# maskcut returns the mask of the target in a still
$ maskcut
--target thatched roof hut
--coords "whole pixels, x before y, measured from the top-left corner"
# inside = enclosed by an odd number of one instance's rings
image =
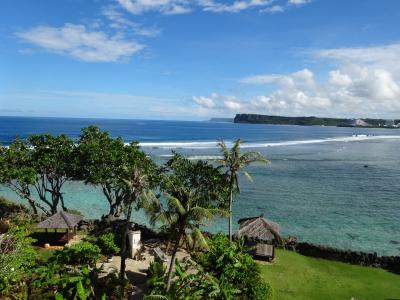
[[[241,219],[237,222],[240,224],[240,228],[235,235],[239,238],[245,236],[251,238],[262,240],[270,242],[277,241],[279,242],[281,240],[280,231],[280,225],[267,219],[263,218],[263,214],[262,216]]]
[[[37,225],[36,228],[41,229],[65,229],[70,230],[74,229],[83,218],[82,216],[74,214],[67,213],[63,211],[60,211],[53,215],[48,218]]]

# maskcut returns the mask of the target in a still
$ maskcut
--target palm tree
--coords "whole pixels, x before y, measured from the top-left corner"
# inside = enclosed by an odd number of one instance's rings
[[[152,199],[146,206],[146,210],[149,216],[151,224],[161,223],[165,225],[170,235],[170,239],[173,245],[172,256],[168,272],[167,285],[167,291],[169,290],[172,275],[172,271],[176,260],[176,256],[180,243],[194,236],[198,245],[206,246],[205,239],[199,228],[207,221],[219,216],[225,216],[227,212],[219,207],[222,197],[226,197],[225,176],[220,173],[219,169],[203,161],[191,161],[181,155],[175,154],[165,165],[165,173],[161,181],[160,188],[164,193],[165,199],[160,199],[156,197],[148,197]]]
[[[234,143],[231,149],[228,148],[224,141],[219,142],[218,144],[221,149],[223,156],[220,162],[221,166],[226,169],[226,174],[228,178],[229,196],[229,238],[232,242],[232,217],[233,195],[234,192],[240,193],[239,181],[239,177],[238,175],[241,170],[252,163],[259,162],[267,164],[270,163],[261,153],[253,151],[247,152],[242,154],[240,148],[241,142],[240,138],[234,142]],[[252,178],[248,172],[243,171],[244,175],[252,182]]]
[[[170,264],[168,271],[167,284],[166,290],[168,293],[170,286],[172,277],[172,273],[176,260],[176,256],[180,244],[186,239],[194,236],[199,243],[204,247],[207,247],[207,243],[199,228],[200,226],[205,224],[205,221],[211,220],[218,216],[224,216],[227,214],[223,210],[216,208],[201,207],[201,199],[195,195],[195,193],[188,191],[186,195],[179,199],[169,194],[165,194],[166,202],[166,206],[165,208],[159,198],[153,197],[153,201],[146,207],[148,207],[147,211],[150,216],[150,221],[152,225],[154,225],[159,222],[167,225],[170,237],[174,244]]]

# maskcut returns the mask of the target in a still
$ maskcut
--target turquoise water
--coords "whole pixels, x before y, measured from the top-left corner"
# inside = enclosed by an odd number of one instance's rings
[[[400,255],[400,130],[317,127],[251,125],[226,123],[120,120],[0,118],[0,141],[7,145],[18,133],[22,136],[35,132],[66,133],[75,139],[79,134],[79,128],[95,123],[115,136],[121,135],[126,141],[136,139],[142,141],[143,148],[161,162],[170,154],[172,149],[194,158],[208,158],[219,154],[214,141],[220,138],[231,141],[239,137],[245,139],[244,148],[260,151],[273,162],[267,166],[255,165],[248,168],[255,181],[249,182],[242,176],[242,193],[236,200],[234,206],[234,219],[262,214],[280,224],[284,235],[294,235],[305,241],[343,248],[373,252],[383,255]],[[107,212],[107,203],[99,189],[76,182],[66,184],[64,191],[68,206],[82,211],[89,217],[98,217]],[[206,228],[211,231],[227,230],[226,220],[217,220]],[[0,194],[16,200],[16,195],[0,186]],[[134,214],[135,221],[146,224],[146,218],[140,211]]]

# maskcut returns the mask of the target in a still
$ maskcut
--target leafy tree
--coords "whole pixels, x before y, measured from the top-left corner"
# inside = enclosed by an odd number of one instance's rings
[[[63,186],[71,177],[75,169],[73,156],[74,148],[74,144],[72,140],[66,136],[62,134],[58,136],[53,136],[49,134],[42,135],[33,135],[28,138],[29,145],[32,150],[31,157],[36,173],[36,178],[33,185],[41,201],[48,205],[52,214],[56,213],[60,203],[63,210],[66,211],[67,209],[64,202],[63,194],[61,190]]]
[[[129,150],[130,158],[132,158],[127,167],[127,173],[123,173],[119,174],[121,180],[123,184],[121,187],[121,193],[123,196],[121,205],[125,216],[124,226],[122,226],[121,253],[120,279],[122,284],[124,280],[126,266],[125,262],[128,255],[128,251],[126,241],[127,234],[131,223],[131,219],[132,209],[134,208],[138,209],[142,207],[146,195],[150,193],[151,189],[155,188],[159,181],[159,171],[157,165],[149,158],[145,152],[141,151],[137,145]]]
[[[54,136],[47,134],[30,136],[27,141],[23,141],[18,138],[7,148],[2,148],[0,154],[0,182],[6,185],[21,197],[27,200],[34,213],[37,214],[39,209],[48,215],[56,213],[60,204],[63,209],[66,210],[62,190],[62,188],[66,181],[70,179],[75,167],[74,166],[72,157],[74,146],[73,142],[64,135]]]
[[[219,143],[223,156],[220,162],[222,167],[226,168],[226,174],[228,178],[229,198],[229,238],[232,242],[232,217],[233,195],[235,192],[240,193],[239,180],[239,172],[245,167],[253,163],[257,162],[266,163],[266,164],[270,162],[258,152],[251,151],[242,154],[240,149],[241,141],[239,138],[234,144],[232,148],[228,149],[227,145],[222,141]],[[243,172],[249,180],[252,180],[250,174],[245,171]]]
[[[127,190],[125,180],[131,176],[132,167],[141,159],[146,156],[141,153],[137,142],[133,142],[128,145],[125,144],[121,138],[111,138],[108,132],[102,132],[97,126],[90,126],[81,130],[82,134],[80,138],[77,156],[81,167],[75,175],[75,178],[83,180],[88,184],[99,185],[101,188],[110,206],[108,216],[119,217],[122,213],[124,201],[127,196]]]
[[[219,173],[218,169],[203,161],[193,162],[176,153],[166,164],[165,169],[165,175],[162,180],[160,185],[161,189],[165,194],[166,199],[162,199],[153,197],[151,202],[147,206],[147,212],[150,216],[150,222],[153,224],[160,222],[168,226],[168,230],[170,234],[170,238],[174,243],[171,260],[168,272],[166,291],[168,292],[171,283],[172,273],[176,258],[177,251],[180,244],[188,232],[194,233],[202,244],[206,245],[205,240],[199,228],[206,220],[210,220],[218,216],[224,215],[224,211],[220,207],[221,196],[224,192],[224,184],[225,180],[223,175]]]

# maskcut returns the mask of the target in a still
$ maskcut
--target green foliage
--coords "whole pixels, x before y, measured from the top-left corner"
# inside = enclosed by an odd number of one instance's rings
[[[87,239],[91,243],[96,245],[100,248],[101,254],[108,256],[115,255],[119,253],[120,249],[116,244],[116,239],[115,234],[110,232],[110,233],[103,234],[97,237],[91,237]]]
[[[181,198],[185,197],[190,193],[196,197],[199,204],[203,207],[218,207],[222,208],[229,191],[226,186],[226,177],[221,173],[219,169],[208,162],[201,160],[193,161],[188,159],[181,155],[174,153],[174,156],[166,162],[164,169],[167,176],[161,181],[161,189],[165,192],[176,198]]]
[[[156,275],[151,278],[150,293],[143,299],[164,299],[173,300],[188,299],[192,300],[209,299],[221,300],[224,299],[236,299],[235,296],[241,291],[233,287],[221,286],[219,280],[203,270],[202,267],[189,260],[185,263],[175,262],[175,270],[169,291],[165,290],[166,285],[164,277],[160,276],[161,274]]]
[[[241,140],[237,139],[230,150],[223,140],[219,144],[223,156],[220,162],[221,167],[225,169],[227,178],[227,187],[229,191],[226,203],[229,208],[229,237],[232,241],[232,217],[233,195],[235,193],[240,193],[239,173],[242,169],[251,164],[258,162],[267,164],[270,162],[258,152],[251,151],[242,154],[240,146],[241,146]],[[249,180],[253,180],[250,174],[245,171],[244,170],[244,174]]]
[[[155,262],[151,262],[147,271],[148,280],[147,283],[149,287],[149,289],[153,291],[153,293],[160,293],[164,291],[165,289],[165,278],[166,268],[162,263],[154,261]]]
[[[35,214],[37,214],[39,209],[48,215],[57,212],[59,205],[65,210],[66,209],[62,193],[62,187],[75,171],[76,167],[73,158],[74,145],[73,141],[64,135],[55,136],[48,134],[30,136],[27,141],[23,141],[18,138],[7,148],[1,148],[0,153],[0,183],[5,184],[22,198],[26,199]]]
[[[95,266],[97,261],[100,256],[100,248],[96,245],[94,245],[87,241],[83,241],[68,248],[56,251],[48,260],[46,264],[35,269],[32,273],[32,281],[31,286],[35,295],[45,295],[50,291],[58,299],[78,299],[82,300],[89,299],[95,299],[95,292],[94,288],[98,281],[98,271]]]
[[[245,249],[241,243],[231,242],[222,234],[217,234],[209,243],[209,251],[201,253],[195,256],[197,262],[203,266],[204,270],[219,280],[220,286],[228,290],[235,288],[241,291],[235,297],[235,299],[247,299],[251,300],[264,299],[270,299],[272,292],[271,287],[263,281],[260,275],[259,267],[250,255],[246,253]]]
[[[100,257],[101,250],[98,246],[86,241],[83,241],[79,243],[55,252],[53,256],[49,259],[57,263],[57,264],[74,265],[84,265],[86,264],[90,266],[94,266],[96,262]]]
[[[182,156],[175,153],[173,157],[165,164],[164,175],[161,180],[160,189],[164,192],[166,199],[161,199],[152,197],[145,207],[147,213],[150,217],[150,224],[162,223],[170,236],[170,240],[175,244],[172,252],[172,256],[168,272],[167,286],[166,289],[168,292],[171,283],[172,271],[175,261],[176,255],[179,245],[184,238],[186,238],[187,244],[192,246],[193,250],[196,246],[191,238],[196,237],[197,244],[203,248],[207,247],[204,237],[198,228],[202,225],[217,216],[221,216],[226,213],[221,207],[221,196],[225,190],[225,179],[219,170],[206,162],[200,161],[194,162]]]
[[[23,205],[12,202],[5,198],[1,196],[0,197],[0,218],[3,218],[16,216],[20,214],[25,214],[29,212],[27,208]]]
[[[16,226],[12,225],[8,232],[5,234],[0,235],[0,295],[19,293],[24,284],[23,282],[26,275],[29,270],[36,265],[36,252],[32,246],[34,240],[28,237],[26,228],[22,226]]]
[[[89,184],[100,185],[104,194],[110,206],[109,215],[117,217],[122,213],[124,199],[126,199],[128,192],[124,180],[130,177],[133,167],[135,166],[141,169],[143,173],[147,175],[151,187],[157,180],[156,165],[149,159],[145,153],[141,151],[137,142],[133,142],[128,145],[125,144],[121,138],[111,138],[108,132],[102,132],[97,126],[91,126],[82,129],[82,133],[76,153],[76,158],[80,167],[75,174],[75,179],[82,180]]]
[[[225,178],[217,168],[203,161],[198,161],[194,162],[182,156],[175,153],[173,157],[165,164],[163,177],[160,186],[161,191],[165,193],[165,199],[153,198],[146,205],[146,211],[150,218],[150,224],[160,223],[166,227],[170,234],[172,239],[176,239],[179,234],[183,232],[194,232],[199,233],[199,226],[212,219],[217,216],[221,216],[225,215],[225,211],[221,207],[221,203],[226,195]],[[196,234],[197,239],[204,244],[204,239],[202,234]]]
[[[76,299],[83,300],[96,298],[94,292],[93,286],[97,277],[95,270],[91,271],[87,265],[79,266],[70,269],[67,265],[58,264],[55,260],[49,264],[40,267],[35,270],[32,275],[32,281],[31,285],[32,289],[32,297],[40,297],[49,298],[54,295],[55,299]]]

